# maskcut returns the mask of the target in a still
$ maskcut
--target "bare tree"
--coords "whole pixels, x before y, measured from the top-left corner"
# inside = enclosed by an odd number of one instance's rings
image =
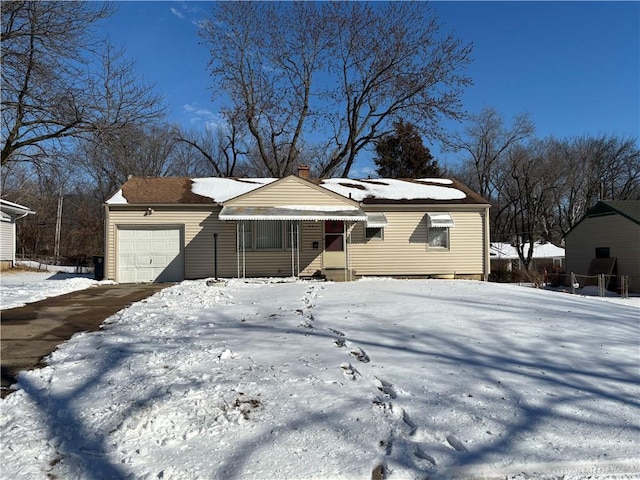
[[[440,132],[439,121],[443,118],[462,119],[463,111],[459,100],[463,88],[472,81],[460,71],[470,62],[471,45],[466,45],[452,35],[442,35],[436,16],[426,3],[392,2],[384,5],[356,2],[335,2],[330,4],[329,19],[331,38],[331,72],[335,74],[336,88],[325,91],[326,97],[332,100],[327,114],[332,128],[333,150],[320,176],[330,175],[341,169],[340,175],[346,178],[358,153],[382,136],[392,131],[394,121],[401,118],[419,127],[422,133],[434,137]]]
[[[520,145],[510,149],[503,162],[503,170],[506,180],[503,185],[503,192],[507,202],[508,225],[513,236],[512,241],[525,268],[529,269],[532,260],[534,243],[546,235],[546,215],[550,208],[553,197],[552,193],[557,182],[554,166],[546,155],[544,143],[539,141],[534,141],[525,146]]]
[[[273,4],[253,2],[222,2],[215,5],[212,17],[203,28],[203,38],[211,47],[210,69],[220,91],[226,93],[234,110],[239,112],[254,142],[254,149],[270,174],[278,177],[290,173],[302,154],[302,147],[317,151],[318,145],[325,145],[327,158],[313,162],[320,177],[337,173],[347,176],[357,155],[374,141],[392,130],[393,121],[402,116],[433,136],[441,117],[461,118],[462,112],[459,100],[461,89],[471,81],[458,71],[468,63],[471,47],[450,36],[441,35],[438,23],[426,4],[405,2],[372,5],[355,2]]]
[[[135,76],[132,63],[124,60],[122,53],[93,37],[92,28],[96,22],[109,16],[113,11],[108,4],[87,2],[9,1],[2,5],[2,137],[1,164],[19,161],[42,162],[55,158],[56,147],[65,146],[64,141],[88,132],[115,130],[133,122],[144,122],[158,118],[164,110],[159,97],[153,94],[152,87],[139,82]]]
[[[252,138],[261,160],[272,176],[281,177],[292,172],[298,153],[298,145],[304,132],[305,123],[309,115],[312,78],[322,65],[323,40],[324,32],[320,18],[316,16],[316,5],[306,2],[289,5],[274,3],[246,2],[220,2],[215,5],[213,18],[204,24],[202,36],[211,47],[210,69],[215,80],[230,97],[231,105],[230,110],[239,113],[234,119],[242,121]]]
[[[465,153],[466,170],[471,176],[467,179],[471,187],[476,189],[480,195],[489,200],[495,199],[500,190],[498,185],[502,179],[502,172],[500,172],[500,162],[509,151],[531,137],[534,131],[534,126],[527,114],[521,114],[515,117],[511,126],[506,126],[504,120],[494,108],[486,107],[478,114],[470,116],[467,126],[463,132],[455,133],[445,139],[445,146],[451,150]]]
[[[193,163],[194,171],[211,174],[220,177],[230,177],[241,172],[248,172],[248,167],[245,160],[249,152],[246,137],[242,129],[243,125],[238,119],[238,114],[228,113],[224,116],[229,119],[228,123],[209,127],[200,132],[178,132],[176,140],[186,145],[196,153]]]
[[[130,125],[119,130],[106,133],[102,131],[87,134],[75,144],[75,149],[69,156],[69,163],[73,165],[80,177],[90,179],[98,198],[101,203],[131,176],[165,176],[171,172],[173,167],[173,151],[177,140],[174,128],[166,125],[152,125],[145,127]]]
[[[640,150],[636,139],[604,134],[596,137],[584,136],[560,140],[552,139],[547,140],[546,154],[556,166],[556,175],[560,181],[554,193],[555,199],[555,214],[557,225],[557,234],[562,237],[575,225],[588,209],[594,205],[597,200],[640,200]]]

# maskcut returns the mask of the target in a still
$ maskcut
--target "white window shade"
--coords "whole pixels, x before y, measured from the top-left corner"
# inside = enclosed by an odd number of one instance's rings
[[[449,228],[454,226],[455,224],[450,214],[448,213],[427,213],[428,221],[428,227],[439,228]]]

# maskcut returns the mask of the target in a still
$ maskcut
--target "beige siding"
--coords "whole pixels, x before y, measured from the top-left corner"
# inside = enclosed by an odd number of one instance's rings
[[[264,276],[292,276],[292,259],[295,275],[299,256],[294,252],[293,260],[291,250],[281,250],[279,251],[246,251],[244,257],[245,275],[249,277]],[[301,250],[299,254],[300,274],[304,276],[310,276],[321,271],[322,222],[302,222],[301,237]],[[318,242],[318,249],[313,249],[313,241]],[[242,254],[238,257],[242,262]],[[234,262],[238,263],[235,255]]]
[[[386,212],[388,224],[384,231],[384,240],[364,240],[364,224],[358,224],[352,229],[350,266],[355,269],[357,275],[483,275],[485,268],[485,257],[484,218],[482,212],[450,212],[455,224],[450,230],[449,249],[430,248],[427,244],[427,223],[425,211],[417,212]]]
[[[213,233],[217,232],[219,236],[219,269],[230,270],[227,259],[230,255],[229,249],[235,250],[235,225],[226,224],[217,220],[218,208],[181,210],[169,207],[155,207],[152,215],[145,216],[146,207],[137,210],[112,208],[110,212],[106,235],[105,266],[105,278],[117,280],[116,267],[118,236],[118,226],[122,225],[146,227],[155,226],[180,226],[184,227],[185,255],[185,278],[200,278],[213,275]]]
[[[630,276],[631,291],[640,293],[640,225],[616,214],[598,217],[586,218],[565,237],[566,271],[582,275],[587,273],[591,261],[595,256],[595,249],[599,247],[610,247],[610,257],[617,257],[618,274]]]
[[[426,211],[413,207],[415,211],[399,211],[400,207],[393,207],[396,211],[383,210],[388,222],[382,241],[373,239],[365,242],[364,221],[352,225],[349,250],[350,266],[359,275],[482,275],[486,273],[484,266],[487,256],[484,209],[480,207],[457,206],[457,210],[439,210],[450,212],[455,224],[450,230],[450,248],[445,250],[428,248],[427,241]],[[219,206],[191,206],[185,207],[155,206],[152,215],[145,215],[146,207],[111,206],[107,216],[105,256],[105,278],[117,280],[116,267],[118,236],[118,226],[178,226],[184,229],[185,279],[208,278],[214,275],[214,233],[218,233],[218,276],[235,278],[242,269],[242,256],[236,252],[236,222],[218,221]],[[244,266],[245,276],[291,276],[291,252],[287,250],[274,251],[245,251]],[[300,261],[300,273],[305,276],[317,273],[322,270],[323,222],[302,222]]]
[[[308,182],[292,176],[281,180],[272,184],[267,185],[259,189],[226,202],[225,205],[234,206],[272,206],[305,205],[348,207],[358,206],[357,204],[329,191],[316,186]]]
[[[221,207],[195,208],[184,210],[168,207],[154,207],[153,215],[145,216],[145,209],[113,208],[109,211],[106,240],[105,278],[117,280],[116,270],[118,225],[147,227],[154,226],[184,226],[185,278],[190,279],[210,277],[214,275],[214,233],[218,233],[218,276],[223,277],[236,277],[242,264],[242,256],[236,254],[236,223],[219,221],[217,217]],[[263,252],[246,252],[244,264],[246,276],[291,276],[291,252],[287,250]],[[322,224],[318,222],[303,222],[301,237],[300,268],[302,275],[311,275],[321,269]],[[320,245],[316,251],[312,247],[315,240]]]

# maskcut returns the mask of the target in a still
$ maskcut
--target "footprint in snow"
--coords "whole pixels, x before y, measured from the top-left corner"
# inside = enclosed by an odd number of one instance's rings
[[[398,396],[390,383],[378,378],[379,377],[374,377],[374,383],[377,389],[387,396],[392,397],[390,398],[394,399]]]
[[[459,452],[466,452],[468,451],[464,444],[453,435],[450,435],[446,437],[446,439],[447,443],[454,449]]]
[[[429,455],[423,451],[420,447],[420,446],[416,445],[416,447],[414,453],[415,456],[420,459],[425,460],[429,462],[434,466],[436,466],[436,462],[435,458]]]
[[[334,344],[338,347],[340,348],[345,347],[345,343],[346,343],[345,339],[341,338],[337,338],[334,340]]]
[[[343,374],[347,379],[352,380],[356,380],[360,375],[360,373],[354,368],[353,368],[351,364],[347,362],[343,362],[339,367],[343,370]]]
[[[327,328],[327,330],[341,337],[343,337],[345,336],[344,332],[341,331],[336,329],[331,328]]]
[[[358,360],[364,363],[368,363],[370,360],[369,356],[361,349],[356,347],[351,349],[350,354],[353,356]]]

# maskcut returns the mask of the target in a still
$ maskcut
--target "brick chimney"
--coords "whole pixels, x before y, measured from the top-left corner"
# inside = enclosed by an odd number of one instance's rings
[[[298,175],[300,178],[309,179],[309,171],[310,169],[308,165],[299,165],[298,168]]]

